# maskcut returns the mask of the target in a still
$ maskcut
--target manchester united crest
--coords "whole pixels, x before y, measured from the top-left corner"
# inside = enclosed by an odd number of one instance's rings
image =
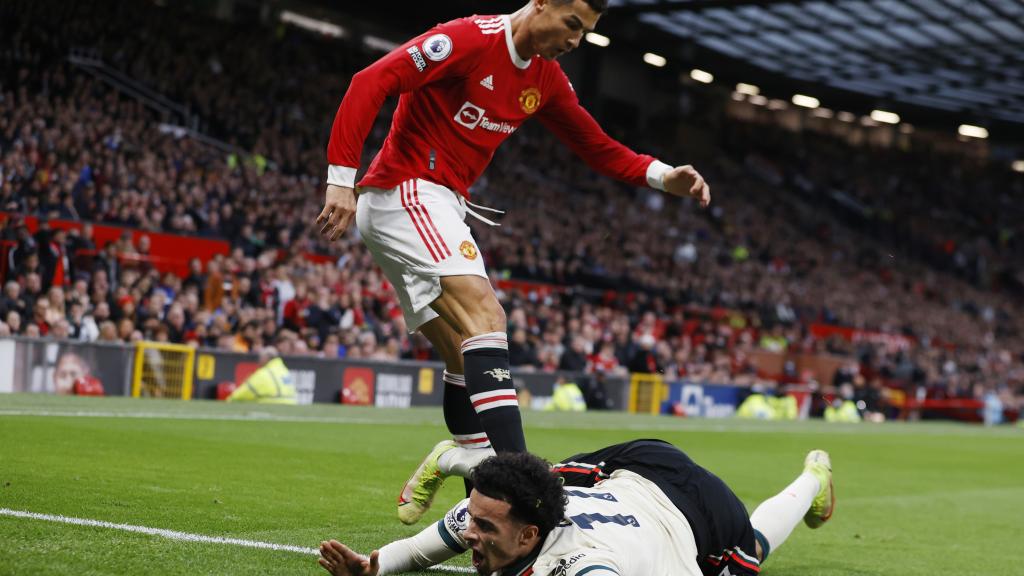
[[[535,87],[531,87],[524,90],[519,97],[519,102],[522,110],[528,114],[533,114],[538,109],[541,98],[541,92]]]
[[[477,257],[478,253],[476,246],[468,240],[462,242],[459,247],[459,251],[465,258],[469,260],[473,260]]]

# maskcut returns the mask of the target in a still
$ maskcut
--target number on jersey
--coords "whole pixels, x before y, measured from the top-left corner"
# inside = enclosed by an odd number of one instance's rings
[[[633,515],[625,515],[619,514],[612,516],[608,516],[598,513],[583,513],[569,518],[581,528],[587,530],[594,528],[594,523],[609,523],[624,526],[640,527],[639,523]]]

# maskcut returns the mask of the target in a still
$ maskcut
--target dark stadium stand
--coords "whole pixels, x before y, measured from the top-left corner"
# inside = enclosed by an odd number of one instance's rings
[[[709,211],[650,191],[636,191],[597,176],[537,126],[522,130],[506,144],[473,192],[487,205],[510,209],[500,228],[479,230],[478,238],[508,316],[512,363],[533,370],[648,371],[718,383],[806,382],[808,375],[754,360],[764,351],[839,357],[832,381],[818,383],[878,404],[888,397],[882,389],[926,390],[927,399],[977,398],[996,390],[1008,408],[1020,407],[1024,384],[1024,176],[971,157],[918,145],[907,150],[853,144],[836,135],[785,130],[764,117],[740,118],[721,103],[715,114],[680,119],[682,133],[696,135],[691,143],[633,142],[660,149],[666,158],[696,159],[714,192]],[[330,246],[310,226],[320,209],[328,129],[349,77],[377,55],[344,41],[323,39],[291,28],[255,29],[180,12],[187,25],[166,27],[161,9],[147,3],[15,1],[0,6],[0,36],[15,40],[0,53],[0,279],[0,334],[101,341],[159,340],[246,352],[272,342],[287,354],[379,359],[434,358],[425,338],[407,335],[395,298],[354,231]],[[171,110],[147,106],[66,57],[77,50],[188,111],[179,123]],[[380,121],[365,149],[371,156],[387,131]],[[190,125],[212,140],[181,136],[180,125]],[[921,397],[904,407],[929,407]]]

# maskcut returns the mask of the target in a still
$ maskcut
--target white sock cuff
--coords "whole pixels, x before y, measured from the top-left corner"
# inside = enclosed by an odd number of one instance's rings
[[[444,452],[439,459],[438,464],[443,474],[459,476],[465,478],[470,478],[474,467],[487,458],[494,455],[495,451],[490,447],[479,447],[480,449],[471,449],[460,446],[460,447]],[[437,533],[436,529],[430,532]]]
[[[444,369],[443,374],[443,382],[457,386],[465,388],[466,384],[465,375],[452,373]]]
[[[471,337],[464,340],[461,346],[461,351],[463,354],[469,351],[486,348],[490,348],[508,350],[507,336],[507,332],[492,332]]]
[[[485,431],[480,433],[463,435],[453,435],[453,439],[461,448],[472,449],[481,449],[490,448],[491,444]]]
[[[518,408],[518,400],[516,390],[512,388],[488,391],[479,393],[470,396],[470,400],[474,408],[478,414],[487,410],[509,406]]]

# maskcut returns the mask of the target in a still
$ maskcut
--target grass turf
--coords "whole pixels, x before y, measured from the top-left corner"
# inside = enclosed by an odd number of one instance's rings
[[[337,406],[275,407],[116,398],[63,398],[34,395],[0,395],[0,508],[311,547],[332,536],[363,552],[427,526],[405,527],[395,519],[395,497],[403,482],[432,445],[446,434],[439,409],[391,410]],[[1006,552],[1017,549],[1024,524],[1024,430],[948,424],[827,425],[819,422],[777,423],[679,419],[621,414],[524,414],[530,449],[552,460],[632,438],[653,437],[668,439],[724,479],[750,508],[777,492],[801,471],[803,455],[815,446],[831,451],[839,504],[833,521],[815,532],[801,526],[765,565],[764,575],[1021,574]],[[173,540],[110,529],[0,516],[0,574],[196,574],[322,574],[313,555]],[[448,482],[428,519],[435,519],[462,496],[462,482]]]

